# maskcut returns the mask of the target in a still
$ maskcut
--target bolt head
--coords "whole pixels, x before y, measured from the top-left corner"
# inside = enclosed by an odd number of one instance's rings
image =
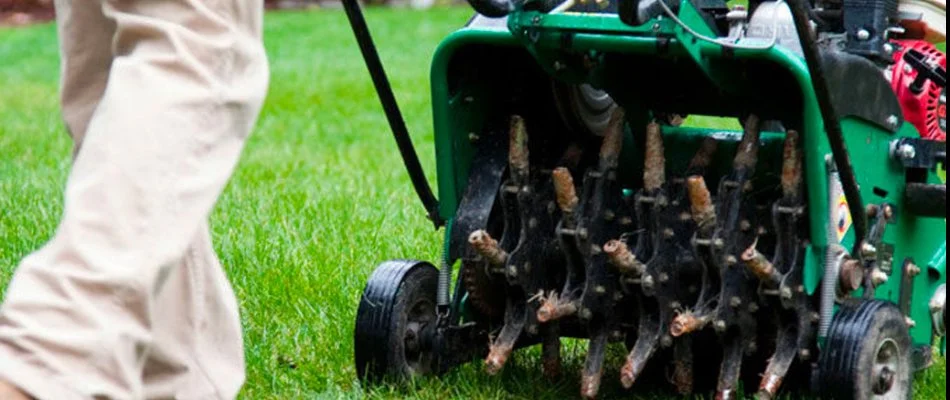
[[[857,36],[858,40],[865,41],[869,40],[871,35],[869,31],[865,29],[862,29],[857,32],[856,36]]]
[[[750,313],[755,313],[759,311],[759,305],[758,307],[757,303],[750,303],[748,307]]]
[[[904,64],[903,69],[904,72],[909,74],[913,72],[913,68],[912,66],[908,64]]]
[[[660,273],[658,279],[659,277],[659,282],[664,283],[669,281],[669,275],[666,273]]]
[[[884,51],[888,54],[892,54],[894,51],[894,46],[888,43],[883,46]]]
[[[590,309],[586,308],[581,308],[578,313],[579,317],[582,319],[588,320],[592,317],[592,313]]]
[[[730,306],[734,308],[737,308],[741,306],[742,302],[742,300],[737,296],[735,296],[730,299]]]
[[[806,349],[801,349],[799,352],[799,358],[804,361],[808,361],[811,357],[811,353],[810,350]]]
[[[722,333],[727,329],[727,325],[725,321],[721,320],[718,320],[714,322],[714,328],[717,332]]]
[[[879,269],[875,269],[872,273],[871,277],[872,281],[875,286],[879,286],[885,283],[889,280],[889,275]]]
[[[782,287],[780,291],[780,294],[783,300],[789,300],[792,298],[793,294],[791,289],[787,287]]]
[[[666,348],[672,346],[673,342],[673,341],[672,337],[668,335],[664,335],[661,339],[661,346]]]
[[[606,289],[605,287],[601,285],[597,285],[594,289],[597,294],[601,294],[601,295],[606,293]]]
[[[899,123],[899,119],[896,115],[892,115],[888,117],[886,121],[888,125],[889,125],[893,128],[897,127]]]
[[[518,268],[513,265],[510,265],[508,268],[508,275],[513,278],[516,277],[517,277],[518,273],[517,269]]]
[[[897,150],[897,156],[904,160],[910,160],[916,158],[916,149],[913,145],[907,144],[902,144]]]
[[[531,335],[536,335],[538,332],[538,326],[533,324],[526,326],[526,332]]]

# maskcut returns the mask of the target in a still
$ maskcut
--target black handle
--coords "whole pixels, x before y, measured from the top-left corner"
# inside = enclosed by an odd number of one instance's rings
[[[492,18],[498,18],[507,16],[510,12],[514,11],[514,3],[510,0],[468,0],[468,2],[476,12],[484,16]]]
[[[416,153],[406,126],[389,82],[357,0],[342,0],[348,18],[352,28],[383,108],[398,148],[414,188],[418,196],[426,209],[429,218],[437,228],[444,224],[439,214],[439,204],[427,180]]]
[[[917,71],[918,75],[909,88],[915,94],[919,94],[923,91],[925,83],[929,80],[938,86],[944,88],[946,87],[946,70],[936,65],[931,66],[927,61],[927,56],[916,50],[911,49],[903,55],[903,60]]]

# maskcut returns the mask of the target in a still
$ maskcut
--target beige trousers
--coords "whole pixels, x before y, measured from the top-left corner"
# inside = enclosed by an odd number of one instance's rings
[[[268,84],[268,66],[262,43],[262,0],[56,0],[62,62],[62,107],[67,126],[76,143],[74,164],[67,183],[63,217],[51,241],[21,262],[0,306],[0,377],[41,400],[100,399],[177,399],[235,398],[244,380],[243,347],[237,301],[211,246],[207,218],[239,159],[245,140],[256,121]]]

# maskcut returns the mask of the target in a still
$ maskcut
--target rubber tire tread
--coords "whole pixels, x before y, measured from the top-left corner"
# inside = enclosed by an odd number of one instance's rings
[[[414,260],[390,260],[382,263],[374,270],[365,287],[358,307],[354,337],[354,354],[358,378],[362,381],[375,381],[391,375],[391,370],[394,360],[390,360],[390,353],[388,347],[393,317],[393,309],[399,297],[403,281],[411,276],[422,277],[428,273],[437,275],[438,271],[433,265],[427,262]],[[430,271],[413,272],[417,269],[429,269]]]
[[[890,302],[878,300],[871,300],[843,305],[835,316],[830,329],[819,361],[821,397],[829,399],[844,400],[852,399],[861,400],[856,395],[856,384],[854,374],[858,369],[864,341],[875,322],[875,318],[879,317],[884,309],[891,308],[894,315],[902,315],[896,305]],[[902,343],[910,343],[909,332],[904,331],[905,339]],[[910,348],[902,349],[909,352]]]

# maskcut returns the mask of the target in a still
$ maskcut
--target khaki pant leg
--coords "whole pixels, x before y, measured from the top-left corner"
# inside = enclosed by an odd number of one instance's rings
[[[213,250],[209,231],[206,225],[201,228],[180,264],[176,268],[156,302],[155,316],[156,326],[154,333],[155,343],[146,363],[144,371],[145,394],[147,399],[180,399],[235,398],[245,379],[243,344],[238,308],[233,291]]]
[[[98,0],[55,0],[60,51],[60,65],[61,69],[60,90],[62,113],[68,132],[74,140],[74,154],[78,151],[92,116],[104,93],[112,60],[112,40],[115,34],[115,21],[105,17]]]
[[[93,115],[67,184],[63,219],[50,243],[21,262],[0,309],[0,379],[8,380],[40,399],[106,398],[135,399],[146,397],[143,375],[149,362],[162,354],[167,337],[179,335],[162,329],[176,322],[166,314],[164,290],[181,290],[183,258],[202,232],[211,209],[227,181],[259,112],[267,86],[267,65],[260,38],[261,0],[110,0],[104,3],[104,15],[116,22],[115,51],[104,96]],[[222,378],[212,374],[213,363],[196,353],[198,370],[193,372],[209,375],[200,383],[211,385],[219,398],[232,397],[243,376],[226,368],[220,373],[235,375]],[[237,307],[222,274],[208,285],[218,292],[208,291],[194,298],[216,297],[205,310],[232,309],[218,317],[233,321]],[[232,323],[223,329],[211,325],[197,331],[196,344],[233,339],[227,347],[241,346],[234,338]],[[223,274],[215,262],[214,267],[187,269]],[[209,350],[207,357],[218,355],[216,350]]]

